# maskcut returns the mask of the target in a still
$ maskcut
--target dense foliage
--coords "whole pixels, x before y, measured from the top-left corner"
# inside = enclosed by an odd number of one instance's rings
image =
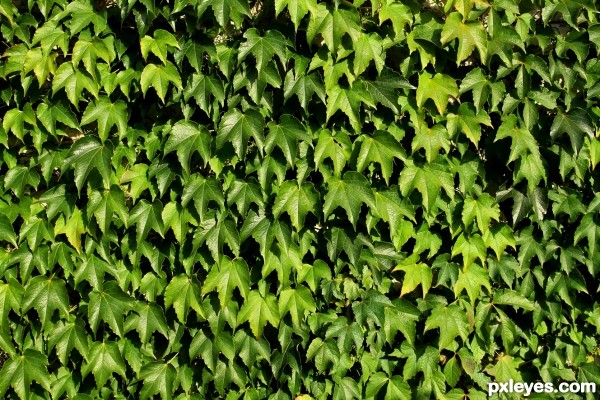
[[[0,0],[1,29],[0,228],[0,396],[7,398],[68,398],[387,399],[484,399],[488,381],[600,382],[599,345],[600,196],[597,165],[599,161],[600,31],[597,6],[592,0],[449,0],[441,3],[391,0],[317,2],[313,0],[96,0]]]

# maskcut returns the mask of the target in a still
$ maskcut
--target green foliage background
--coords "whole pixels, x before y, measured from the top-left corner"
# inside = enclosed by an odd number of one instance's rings
[[[600,95],[600,27],[596,2],[589,0],[450,0],[442,3],[413,1],[219,0],[137,1],[0,0],[1,29],[0,228],[0,395],[5,398],[350,399],[483,399],[490,381],[600,382],[598,361],[600,237],[598,184]]]

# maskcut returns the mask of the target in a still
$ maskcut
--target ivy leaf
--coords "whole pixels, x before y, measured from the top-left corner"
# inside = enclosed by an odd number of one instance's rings
[[[439,328],[440,330],[440,334],[438,344],[440,350],[449,348],[456,337],[459,336],[465,341],[466,341],[470,331],[466,313],[458,306],[453,304],[448,306],[440,305],[434,308],[431,314],[427,319],[425,325],[425,332],[429,330]]]
[[[216,145],[217,149],[222,148],[227,142],[231,142],[238,157],[243,158],[246,152],[247,145],[250,138],[253,138],[256,145],[262,154],[264,146],[264,137],[263,132],[265,124],[264,117],[257,111],[252,109],[243,114],[239,109],[234,109],[229,111],[223,116],[219,125],[218,133],[216,139]]]
[[[270,323],[275,329],[279,325],[280,317],[279,310],[276,297],[271,294],[267,294],[264,298],[258,291],[252,290],[249,294],[238,314],[238,323],[249,322],[252,331],[256,339],[260,337],[267,323]]]
[[[357,158],[357,172],[361,172],[370,164],[375,162],[379,163],[383,176],[387,184],[389,184],[389,180],[392,174],[394,158],[400,159],[402,161],[406,160],[406,155],[403,149],[398,142],[392,135],[384,131],[376,131],[372,137],[365,134],[361,135],[359,139],[361,144],[360,151]]]
[[[513,232],[508,225],[504,224],[494,224],[484,235],[484,241],[486,246],[492,248],[496,255],[498,260],[499,260],[507,247],[511,247],[516,251],[516,242],[514,237]]]
[[[403,279],[400,297],[415,290],[418,285],[421,285],[424,299],[425,297],[431,287],[433,279],[433,274],[431,268],[426,264],[417,262],[419,256],[415,255],[408,258],[395,267],[392,271],[403,271],[405,274]]]
[[[412,142],[412,149],[413,153],[422,148],[425,150],[426,158],[428,162],[432,162],[438,156],[440,148],[443,148],[447,154],[450,150],[450,141],[448,132],[444,126],[440,124],[437,124],[430,128],[423,123],[420,126]]]
[[[81,124],[84,125],[97,121],[98,125],[98,132],[102,143],[107,140],[110,130],[113,126],[117,126],[120,137],[124,136],[127,129],[128,114],[126,104],[122,101],[117,101],[116,103],[112,103],[108,97],[101,97],[93,103],[89,104],[84,113],[81,120]]]
[[[85,328],[85,324],[81,319],[75,318],[69,318],[68,322],[62,321],[55,325],[50,334],[48,344],[49,349],[56,349],[59,360],[65,365],[74,347],[77,349],[81,355],[87,359],[89,351],[89,343],[90,339]]]
[[[84,224],[82,214],[80,210],[76,207],[66,223],[61,227],[62,217],[59,221],[59,224],[56,225],[54,231],[55,235],[65,233],[69,242],[75,249],[79,254],[81,249],[81,235],[87,232],[87,230]]]
[[[200,224],[199,228],[194,236],[193,243],[195,249],[206,243],[213,257],[217,260],[223,253],[223,243],[227,244],[236,257],[239,256],[240,246],[240,240],[239,233],[232,219],[227,218],[228,213],[223,213],[216,215],[213,213],[207,216],[204,221]]]
[[[517,158],[528,154],[532,155],[535,162],[543,168],[543,163],[542,161],[538,143],[530,132],[525,128],[519,128],[517,125],[517,117],[512,113],[502,124],[498,129],[495,141],[510,137],[512,141],[508,163],[517,160]]]
[[[126,206],[125,199],[123,192],[114,186],[109,189],[101,192],[97,191],[92,191],[89,195],[88,209],[87,210],[88,215],[93,214],[101,231],[106,234],[110,229],[115,213],[118,217],[122,224],[126,227],[128,226],[129,215],[129,211]]]
[[[600,237],[600,225],[595,222],[593,213],[589,213],[582,218],[581,222],[575,231],[574,238],[574,245],[576,245],[580,242],[583,237],[587,238],[588,244],[588,252],[590,259],[594,259],[594,257],[597,253],[598,240]]]
[[[7,172],[4,178],[4,186],[6,190],[12,190],[17,197],[21,197],[27,186],[30,186],[37,190],[40,180],[39,174],[35,171],[23,166],[15,166]]]
[[[99,13],[94,10],[93,6],[87,3],[78,1],[73,1],[68,4],[64,11],[72,17],[69,21],[69,27],[71,38],[89,25],[93,26],[95,35],[97,36],[104,31],[107,26],[107,21],[106,16]]]
[[[293,226],[298,230],[302,230],[307,213],[310,212],[319,217],[319,196],[312,183],[305,183],[300,185],[293,181],[286,181],[279,189],[273,207],[273,214],[276,219],[284,212],[289,215]]]
[[[165,302],[165,308],[174,307],[178,320],[183,324],[185,324],[187,319],[189,310],[193,309],[200,317],[205,318],[205,314],[203,309],[199,302],[201,296],[199,282],[194,278],[189,278],[184,275],[178,275],[172,279],[166,288],[164,300]]]
[[[173,126],[166,143],[164,150],[165,155],[175,151],[180,162],[185,171],[189,174],[190,158],[194,151],[198,151],[206,165],[211,156],[211,148],[212,138],[207,129],[190,121],[180,121]]]
[[[11,222],[6,215],[0,215],[0,241],[6,241],[11,243],[15,247],[17,247],[17,237]]]
[[[448,114],[447,128],[451,136],[453,136],[459,131],[465,134],[470,141],[478,148],[481,137],[481,125],[492,127],[491,119],[485,111],[481,110],[476,114],[471,103],[463,103],[459,108],[458,114]],[[461,93],[463,87],[461,83]]]
[[[332,176],[328,182],[328,191],[324,199],[323,212],[326,219],[338,206],[344,209],[350,221],[355,228],[360,213],[361,205],[365,202],[372,210],[376,208],[374,195],[368,181],[362,174],[355,172],[346,172],[342,179]]]
[[[162,399],[172,399],[173,391],[173,384],[177,375],[177,370],[169,363],[153,362],[144,365],[140,371],[140,379],[143,379],[143,386],[140,394],[141,398],[150,398],[156,394],[160,394]]]
[[[203,295],[216,289],[220,302],[221,308],[225,308],[232,299],[233,291],[236,287],[241,296],[247,300],[250,290],[250,274],[248,266],[244,260],[240,259],[231,260],[225,257],[218,266],[211,269],[202,286],[202,293]]]
[[[57,309],[63,317],[69,314],[70,304],[64,280],[52,277],[50,278],[40,275],[30,279],[26,287],[21,306],[24,313],[33,307],[38,313],[40,322],[45,329]]]
[[[125,314],[132,309],[133,299],[125,294],[113,280],[103,283],[101,290],[94,290],[89,296],[88,315],[90,326],[93,332],[96,332],[101,319],[108,324],[114,333],[120,337],[124,336],[123,321]]]
[[[79,122],[68,106],[59,101],[55,103],[40,103],[37,108],[36,113],[38,119],[50,134],[56,135],[57,121],[71,128],[79,131],[80,127]]]
[[[309,103],[312,99],[314,94],[324,103],[326,103],[325,97],[325,92],[322,80],[316,72],[308,74],[300,73],[294,74],[293,70],[289,70],[285,78],[284,85],[284,98],[286,102],[292,95],[296,95],[302,108],[307,112]]]
[[[259,75],[262,74],[267,63],[272,59],[274,55],[278,56],[282,64],[287,63],[287,52],[286,48],[289,42],[279,31],[271,30],[267,31],[264,36],[260,36],[258,30],[254,28],[250,28],[243,33],[246,41],[241,44],[239,48],[238,58],[238,62],[242,62],[249,54],[253,55],[256,61],[256,67]]]
[[[490,364],[486,367],[485,371],[489,374],[494,377],[497,382],[508,382],[512,380],[516,382],[521,381],[522,377],[520,371],[519,373],[518,368],[522,362],[522,360],[518,358],[513,358],[512,356],[505,354],[498,356],[497,361],[494,365]]]
[[[568,133],[574,153],[578,154],[583,145],[584,139],[586,134],[592,139],[595,135],[595,130],[591,120],[587,112],[580,108],[575,108],[567,113],[559,112],[554,119],[549,133],[554,141],[564,133]]]
[[[385,65],[385,54],[380,36],[375,33],[370,34],[365,34],[361,35],[359,40],[356,43],[354,50],[354,60],[353,64],[354,68],[354,75],[357,76],[363,73],[368,67],[371,61],[374,61],[375,67],[380,75]]]
[[[269,132],[265,141],[265,149],[267,154],[271,153],[275,146],[279,147],[284,154],[289,166],[294,166],[298,150],[298,142],[301,141],[311,142],[312,138],[301,123],[291,115],[287,114],[280,117],[279,122],[272,121],[267,124]]]
[[[50,376],[47,369],[48,364],[48,360],[46,356],[34,349],[28,348],[24,350],[23,354],[6,360],[0,372],[0,395],[5,395],[10,385],[21,399],[30,398],[30,393],[32,386],[32,382],[36,382],[49,392],[50,388]]]
[[[454,196],[454,188],[453,177],[444,166],[443,164],[433,162],[422,167],[415,165],[413,160],[409,159],[401,173],[399,183],[402,196],[407,196],[416,188],[421,194],[423,198],[423,204],[426,211],[431,212],[434,208],[435,203],[440,194],[442,188],[452,200]]]
[[[332,132],[324,128],[320,133],[314,153],[316,168],[320,168],[324,160],[328,157],[333,163],[334,173],[338,177],[347,162],[350,159],[352,151],[352,143],[347,132],[343,130],[334,132]]]
[[[313,293],[316,292],[320,284],[323,279],[327,280],[331,280],[331,269],[324,261],[320,260],[316,260],[313,264],[302,264],[302,266],[299,270],[297,275],[298,283],[306,282]]]
[[[138,315],[134,315],[128,322],[127,325],[134,325],[143,344],[148,343],[153,333],[157,331],[162,334],[166,338],[168,338],[169,329],[162,309],[155,303],[147,303],[140,301],[135,304],[135,311]]]
[[[64,63],[57,69],[52,81],[52,91],[55,95],[60,89],[64,89],[70,102],[77,108],[82,96],[83,89],[85,89],[89,92],[97,99],[99,95],[98,90],[99,92],[98,84],[93,79],[91,75],[85,71],[83,71],[79,68],[75,68],[69,63]]]
[[[487,57],[487,35],[481,22],[464,22],[462,17],[458,12],[453,12],[447,17],[442,30],[440,39],[443,45],[458,37],[457,60],[457,65],[469,57],[475,48],[478,50],[481,62],[485,64]]]
[[[246,216],[250,202],[258,205],[259,209],[263,209],[264,207],[263,195],[258,184],[254,182],[250,182],[239,180],[234,181],[229,190],[227,201],[227,205],[236,204],[239,214]]]
[[[500,216],[500,210],[499,206],[489,194],[484,193],[476,199],[472,197],[469,197],[465,199],[463,207],[462,218],[463,223],[466,227],[470,226],[474,219],[476,219],[480,231],[485,235],[488,231],[492,219],[498,221]]]
[[[211,200],[221,207],[224,207],[225,202],[223,190],[217,181],[213,178],[205,178],[199,174],[194,174],[187,183],[184,188],[181,200],[182,207],[186,207],[189,202],[193,200],[196,209],[199,217],[203,219],[207,211],[208,205]]]
[[[110,183],[111,169],[111,160],[113,152],[112,146],[108,142],[103,144],[92,136],[87,136],[76,141],[72,146],[62,167],[63,172],[72,166],[75,170],[75,183],[79,193],[90,172],[95,169],[99,172],[106,186]]]
[[[145,96],[148,89],[151,85],[155,89],[157,94],[163,103],[165,102],[165,97],[170,83],[174,85],[177,89],[183,90],[181,78],[177,69],[170,61],[166,61],[164,65],[159,66],[154,64],[147,64],[144,68],[141,74],[140,83],[143,95]]]
[[[471,264],[460,271],[458,278],[454,287],[454,294],[458,297],[462,290],[466,290],[472,305],[474,304],[476,299],[479,297],[482,286],[487,288],[490,293],[492,292],[488,272],[483,268],[475,264]]]
[[[479,258],[482,264],[485,264],[486,256],[486,248],[482,238],[479,234],[474,234],[468,237],[463,232],[456,241],[452,251],[452,257],[461,254],[463,258],[463,264],[465,268],[469,267],[474,262],[476,258]]]
[[[310,18],[306,33],[308,44],[313,43],[316,36],[320,34],[328,47],[330,52],[336,53],[344,35],[347,33],[355,44],[361,36],[360,20],[357,13],[340,8],[330,11],[325,3],[319,3],[311,10]]]
[[[175,37],[169,32],[162,29],[158,29],[153,33],[154,37],[144,36],[140,41],[140,47],[142,56],[145,62],[150,52],[151,52],[155,55],[165,64],[167,63],[167,50],[169,46],[179,49],[180,47]]]
[[[398,114],[400,111],[398,107],[398,100],[399,96],[398,89],[417,89],[399,74],[390,68],[384,67],[377,78],[374,80],[363,80],[365,87],[372,97],[375,102],[391,109],[393,112]]]
[[[351,89],[346,89],[336,85],[328,92],[327,105],[327,113],[326,118],[328,122],[337,111],[342,111],[349,119],[351,125],[356,132],[360,133],[362,129],[362,123],[359,114],[360,107],[363,103],[375,109],[375,105],[370,94],[361,81],[355,83]]]
[[[298,285],[294,288],[288,288],[282,291],[279,297],[279,314],[282,318],[289,312],[291,316],[294,326],[300,326],[301,321],[303,321],[306,312],[316,312],[316,305],[309,289],[302,285]]]
[[[402,378],[401,376],[396,376],[388,377],[384,372],[378,372],[370,376],[370,377],[366,387],[366,396],[375,398],[377,394],[381,392],[385,388],[384,400],[398,399],[399,400],[410,400],[412,397],[410,387]]]
[[[94,342],[90,349],[87,361],[82,367],[81,372],[84,379],[92,371],[98,388],[103,387],[108,380],[116,373],[120,375],[125,379],[127,375],[126,368],[122,355],[116,342]]]
[[[433,99],[438,111],[441,115],[444,115],[450,97],[458,98],[459,94],[458,87],[454,79],[450,76],[439,73],[432,77],[431,75],[424,71],[420,76],[416,93],[417,107],[423,107],[427,99]]]
[[[276,17],[282,12],[284,8],[287,8],[296,31],[298,30],[301,21],[308,12],[310,0],[275,0],[275,15]]]
[[[131,212],[128,223],[136,225],[136,240],[138,244],[141,244],[145,239],[150,231],[153,230],[158,233],[161,237],[164,237],[164,227],[162,219],[162,211],[163,207],[161,202],[158,199],[151,203],[146,200],[141,200]]]

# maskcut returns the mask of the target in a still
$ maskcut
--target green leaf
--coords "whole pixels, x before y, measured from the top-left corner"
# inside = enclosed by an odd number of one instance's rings
[[[375,162],[379,163],[383,177],[388,185],[393,170],[394,158],[405,161],[406,157],[404,150],[392,135],[384,131],[376,131],[373,136],[361,135],[359,139],[361,143],[360,150],[357,159],[357,171],[362,172],[370,164]]]
[[[429,73],[424,72],[419,75],[419,80],[416,95],[416,99],[418,107],[423,107],[427,99],[433,99],[438,111],[442,116],[445,113],[450,97],[458,98],[459,94],[458,86],[452,77],[439,73],[432,77]]]
[[[427,264],[415,262],[419,258],[415,255],[404,260],[392,270],[395,271],[402,271],[405,273],[402,282],[402,286],[400,296],[402,296],[415,290],[419,284],[421,285],[424,299],[432,285],[433,278],[433,274],[431,269]]]
[[[78,253],[80,253],[81,247],[81,235],[87,232],[87,230],[84,224],[83,217],[81,211],[76,207],[66,223],[62,226],[59,225],[63,220],[59,218],[59,224],[56,225],[54,231],[55,236],[62,233],[66,234],[68,242],[73,246]]]
[[[32,387],[32,382],[38,383],[46,390],[50,391],[50,376],[47,370],[48,360],[46,356],[34,349],[29,348],[24,350],[23,354],[6,360],[0,372],[0,395],[5,395],[10,385],[21,399],[29,399]]]
[[[472,305],[474,304],[476,299],[479,298],[482,286],[487,288],[490,293],[492,290],[489,277],[487,270],[475,264],[471,264],[460,271],[458,278],[454,287],[454,292],[457,298],[462,291],[462,290],[466,290]]]
[[[88,313],[89,323],[93,332],[96,332],[100,321],[101,320],[107,323],[110,327],[119,337],[123,337],[124,333],[123,324],[124,317],[133,307],[133,299],[123,292],[114,281],[109,281],[102,284],[102,289],[91,292],[89,296]]]
[[[193,309],[200,317],[205,318],[205,314],[203,309],[199,302],[200,297],[200,287],[198,281],[194,278],[189,278],[184,275],[178,275],[171,280],[166,289],[164,298],[165,304],[165,308],[174,307],[178,319],[181,323],[185,324],[188,316],[189,310]]]
[[[81,372],[84,378],[92,371],[98,388],[103,387],[108,380],[113,377],[114,372],[120,375],[126,380],[127,374],[127,370],[122,355],[116,342],[94,342],[91,347],[86,362],[82,367]]]
[[[502,354],[498,357],[496,362],[494,365],[490,364],[486,367],[485,371],[489,374],[494,377],[496,382],[507,382],[511,380],[516,382],[521,381],[522,377],[520,371],[519,373],[518,368],[522,362],[522,360],[518,358],[514,358],[509,355]]]
[[[288,288],[282,291],[279,297],[279,314],[282,318],[288,313],[290,313],[294,326],[299,326],[304,319],[306,312],[316,312],[316,305],[309,289],[302,285],[299,285],[294,288]]]
[[[158,29],[153,33],[154,37],[146,36],[142,37],[140,41],[140,47],[142,56],[145,62],[150,52],[151,52],[155,55],[165,64],[167,63],[167,56],[168,46],[170,46],[179,49],[180,47],[175,37],[169,32],[162,29]]]
[[[462,220],[465,227],[469,227],[475,218],[478,226],[482,234],[486,235],[490,226],[491,220],[499,221],[500,214],[500,210],[499,206],[489,194],[484,193],[476,199],[472,197],[466,198],[463,205]]]
[[[147,64],[142,71],[140,79],[140,83],[143,95],[145,96],[148,89],[151,85],[155,89],[157,94],[164,104],[168,88],[170,83],[178,89],[183,90],[181,78],[177,69],[170,61],[166,61],[164,65],[159,66],[154,64]]]
[[[89,73],[78,68],[74,68],[70,63],[64,63],[57,69],[52,81],[52,91],[55,95],[60,89],[64,89],[70,102],[77,108],[83,97],[82,94],[84,88],[95,97],[93,98],[98,98],[99,94],[99,90],[97,82],[95,82]]]
[[[441,192],[441,188],[452,200],[454,197],[454,189],[453,176],[443,164],[433,162],[422,167],[415,165],[413,160],[409,159],[401,173],[399,183],[402,196],[408,196],[415,188],[421,193],[425,210],[429,212],[433,211],[435,203]]]
[[[279,310],[276,297],[271,294],[267,294],[264,298],[258,291],[252,290],[249,294],[238,314],[238,323],[249,322],[252,331],[256,339],[260,337],[267,323],[271,324],[275,329],[279,325],[280,317]]]
[[[476,113],[470,103],[463,103],[459,108],[458,114],[448,114],[447,128],[451,136],[453,136],[459,131],[465,134],[470,141],[478,148],[481,137],[481,125],[492,127],[491,119],[485,111],[481,110]],[[461,83],[461,93],[463,87]]]
[[[106,97],[101,97],[93,103],[89,104],[84,113],[81,120],[81,124],[84,125],[97,121],[98,125],[98,133],[102,142],[106,141],[113,126],[117,126],[120,138],[124,136],[127,129],[128,115],[126,102],[120,101],[113,103]]]
[[[358,13],[340,8],[330,11],[325,3],[320,3],[311,9],[310,19],[308,25],[306,33],[309,45],[314,42],[316,36],[320,34],[331,53],[335,54],[339,48],[343,36],[348,34],[354,44],[360,39],[361,33],[360,21]]]
[[[206,293],[216,290],[220,301],[221,308],[225,308],[231,300],[233,295],[233,291],[236,287],[240,295],[247,300],[250,290],[250,274],[248,266],[244,260],[240,259],[231,260],[226,257],[224,257],[219,265],[212,267],[202,286],[202,295],[206,295]]]
[[[439,151],[442,147],[447,153],[450,151],[450,142],[448,132],[444,126],[440,124],[437,124],[430,128],[424,124],[421,124],[412,142],[412,148],[413,154],[418,150],[422,148],[425,150],[426,158],[428,162],[432,162],[439,155]]]
[[[69,28],[71,37],[73,37],[83,29],[91,25],[93,26],[95,35],[97,36],[104,31],[107,26],[107,20],[104,13],[96,11],[91,4],[79,1],[74,1],[69,3],[65,10],[71,17],[69,21]]]
[[[298,150],[298,145],[299,141],[311,142],[312,138],[301,123],[291,115],[287,114],[280,117],[279,122],[272,121],[267,124],[269,132],[265,140],[265,149],[267,154],[271,154],[275,146],[279,147],[283,153],[289,166],[294,166]]]
[[[426,321],[424,331],[426,332],[429,330],[439,328],[440,330],[440,334],[438,344],[440,350],[451,347],[455,338],[459,336],[465,341],[467,340],[470,330],[466,314],[459,306],[453,304],[448,306],[440,305],[434,308],[431,314]]]
[[[327,111],[326,118],[328,122],[337,111],[342,111],[348,118],[353,129],[359,134],[362,129],[362,123],[360,115],[360,110],[362,103],[375,109],[375,105],[370,94],[361,81],[355,83],[351,89],[346,89],[336,85],[328,92],[327,105]]]
[[[483,239],[479,234],[475,234],[468,236],[463,233],[457,239],[452,250],[452,257],[461,254],[463,258],[463,264],[465,268],[469,267],[474,262],[476,258],[479,258],[482,264],[485,265],[486,255],[486,248]]]
[[[325,159],[328,158],[333,162],[334,172],[335,176],[339,176],[346,163],[350,159],[352,152],[352,143],[349,137],[348,132],[343,130],[334,132],[325,129],[321,130],[314,154],[316,168],[319,169]]]
[[[7,172],[4,178],[4,187],[8,190],[12,190],[17,197],[21,197],[27,187],[28,186],[32,186],[36,191],[40,182],[40,176],[36,171],[22,166],[15,166]]]
[[[254,28],[250,28],[244,32],[244,37],[246,41],[239,45],[238,62],[242,62],[249,54],[253,55],[256,61],[256,67],[259,75],[262,74],[267,63],[272,59],[274,55],[278,56],[282,64],[286,63],[288,58],[286,48],[290,43],[279,31],[271,30],[267,31],[264,36],[260,36],[258,30]]]
[[[136,240],[138,244],[141,244],[145,239],[151,230],[155,231],[162,237],[164,237],[164,227],[162,219],[162,211],[163,207],[161,202],[158,199],[151,203],[145,200],[141,200],[131,212],[129,219],[131,225],[136,224]]]
[[[17,247],[17,237],[11,222],[6,215],[0,215],[0,241],[4,241],[9,242],[15,247]]]
[[[165,155],[175,151],[177,152],[177,157],[185,171],[189,173],[191,155],[196,151],[201,155],[205,165],[211,157],[211,149],[212,137],[206,128],[190,121],[180,121],[173,126],[166,143],[164,150]]]
[[[354,68],[354,75],[357,76],[363,73],[368,68],[371,61],[374,61],[375,67],[380,75],[385,65],[385,54],[380,36],[375,33],[370,34],[362,34],[356,44],[354,50],[354,60],[353,64]]]
[[[595,255],[597,254],[598,239],[600,238],[600,225],[596,223],[594,219],[594,215],[591,213],[585,215],[582,219],[579,225],[575,231],[574,238],[574,245],[576,245],[580,242],[582,238],[586,237],[588,244],[588,250],[589,258],[593,260]]]
[[[308,211],[319,217],[319,208],[320,202],[318,193],[312,183],[305,183],[300,185],[293,181],[286,181],[279,189],[273,207],[273,214],[276,219],[284,212],[289,215],[293,226],[298,230],[302,229]]]
[[[83,185],[91,171],[95,169],[100,173],[106,188],[109,185],[111,174],[111,162],[113,151],[112,146],[108,143],[102,143],[92,136],[87,136],[76,141],[72,146],[62,167],[62,171],[66,171],[69,167],[73,167],[75,171],[75,183],[79,194]]]
[[[53,277],[49,278],[39,275],[30,279],[26,287],[21,306],[24,313],[33,308],[37,311],[42,326],[46,329],[55,311],[58,310],[63,317],[69,314],[70,303],[64,280]]]
[[[481,62],[486,64],[487,54],[487,35],[481,22],[463,22],[462,16],[456,12],[452,12],[446,19],[441,34],[440,40],[443,45],[456,38],[458,39],[457,56],[456,63],[459,64],[470,56],[474,49],[477,48]]]
[[[160,394],[162,399],[172,399],[173,395],[173,388],[177,373],[176,369],[169,363],[153,362],[144,365],[140,372],[140,379],[143,379],[143,386],[140,395],[142,399],[150,398],[156,394]]]
[[[323,212],[326,219],[338,206],[344,209],[348,218],[356,230],[356,223],[358,220],[362,203],[366,204],[372,209],[376,208],[374,195],[368,181],[362,174],[355,172],[346,172],[342,179],[332,176],[328,182],[328,191],[324,198]]]
[[[193,200],[196,209],[199,217],[203,219],[207,212],[208,205],[211,200],[221,207],[224,207],[225,201],[222,188],[214,178],[205,178],[199,174],[194,174],[187,183],[184,188],[181,200],[182,207],[186,207],[189,202]]]
[[[244,158],[250,138],[253,138],[256,145],[262,154],[264,146],[264,136],[263,132],[265,124],[264,117],[257,111],[252,109],[244,113],[236,109],[232,109],[223,116],[220,122],[218,132],[216,139],[216,145],[217,149],[222,148],[227,142],[231,142],[238,157]]]
[[[308,12],[309,8],[310,1],[306,0],[275,0],[275,16],[277,16],[286,8],[290,15],[292,21],[297,32],[301,21]]]
[[[90,338],[85,328],[85,324],[81,319],[70,317],[68,322],[62,321],[55,325],[50,334],[48,344],[49,349],[55,349],[59,359],[63,364],[66,364],[73,348],[77,349],[81,355],[87,359],[89,352],[89,346]]]
[[[586,134],[592,139],[595,135],[595,130],[589,115],[586,111],[580,108],[575,108],[567,113],[559,112],[554,119],[549,133],[554,141],[564,133],[568,133],[574,153],[578,154],[582,147]]]

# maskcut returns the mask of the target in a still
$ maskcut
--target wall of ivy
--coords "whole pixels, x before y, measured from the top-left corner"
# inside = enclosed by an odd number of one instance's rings
[[[600,382],[600,279],[599,161],[600,27],[597,2],[590,0],[370,0],[95,0],[0,0],[0,117],[0,397],[11,399],[402,399],[485,399],[489,381]],[[593,394],[571,394],[569,399],[595,399]]]

